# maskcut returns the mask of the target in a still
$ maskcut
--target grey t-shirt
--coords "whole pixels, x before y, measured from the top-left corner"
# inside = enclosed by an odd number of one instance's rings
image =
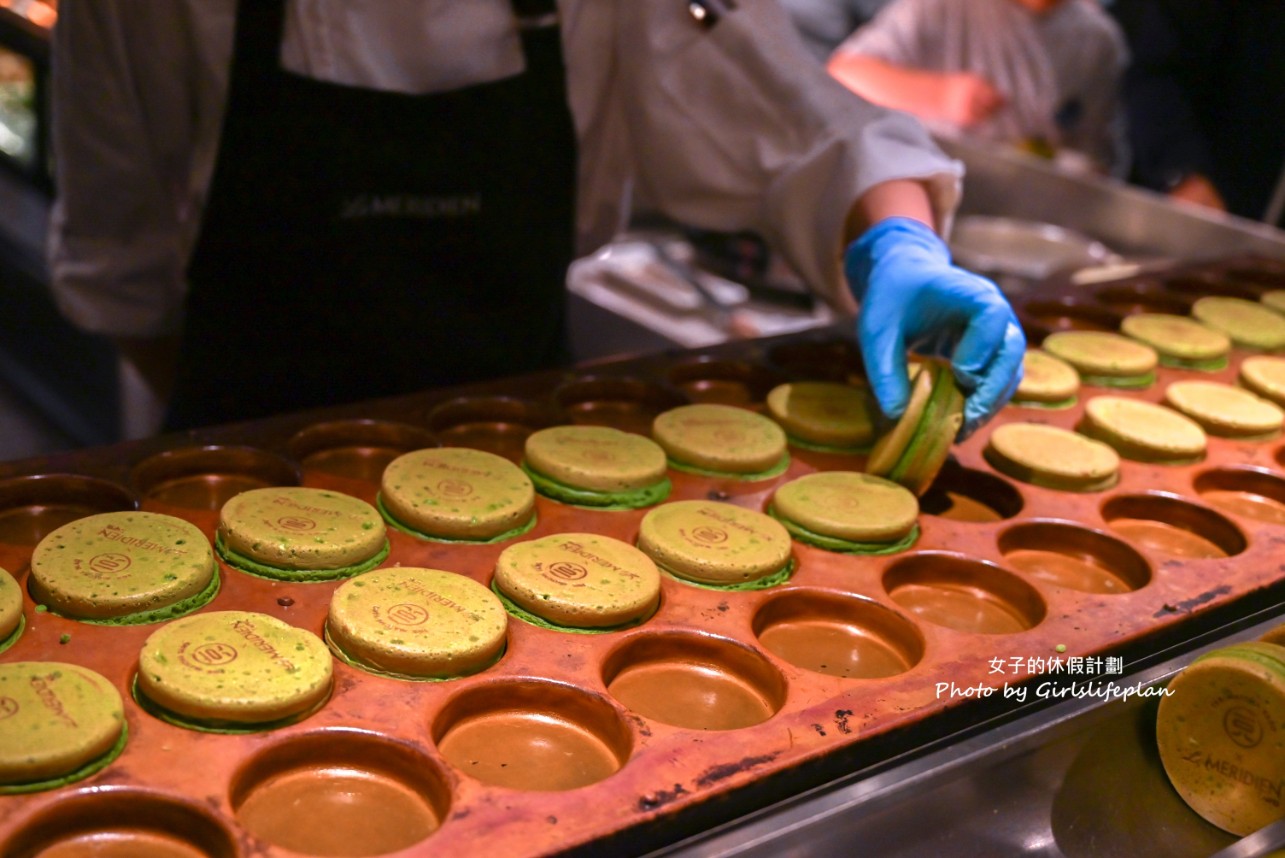
[[[809,49],[820,61],[825,62],[833,50],[857,28],[872,18],[889,0],[778,0],[790,16]]]

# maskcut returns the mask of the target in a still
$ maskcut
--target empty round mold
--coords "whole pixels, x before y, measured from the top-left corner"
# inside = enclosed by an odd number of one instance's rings
[[[687,403],[687,398],[676,390],[661,384],[637,378],[599,376],[575,379],[559,387],[554,394],[555,401],[568,415],[572,424],[601,425],[650,436],[652,421],[660,413]]]
[[[1269,471],[1253,468],[1225,468],[1201,472],[1194,480],[1194,489],[1206,503],[1228,513],[1277,525],[1285,525],[1285,479]]]
[[[1285,289],[1285,265],[1278,259],[1270,259],[1264,258],[1250,263],[1229,267],[1225,273],[1228,278],[1238,281],[1242,281],[1269,289]]]
[[[442,756],[460,773],[492,785],[527,791],[557,791],[574,789],[601,781],[622,768],[632,752],[633,738],[619,714],[607,700],[571,685],[539,679],[509,679],[476,685],[452,698],[434,721],[432,734]]]
[[[1017,576],[990,563],[958,554],[943,552],[924,552],[909,556],[889,566],[883,576],[884,588],[896,603],[922,620],[959,631],[984,634],[1006,634],[1024,631],[1037,625],[1046,615],[1046,606],[1038,591]]]
[[[312,733],[285,739],[262,750],[240,767],[230,783],[230,800],[239,824],[255,837],[279,847],[308,855],[358,858],[402,850],[419,843],[436,831],[449,812],[450,795],[445,776],[427,755],[415,747],[361,731],[344,729]]]
[[[762,404],[768,392],[783,380],[782,376],[764,366],[744,361],[705,358],[679,363],[668,371],[668,382],[684,393],[691,402],[746,406],[756,406]]]
[[[193,510],[218,510],[233,496],[247,490],[278,486],[297,486],[301,480],[297,466],[285,458],[264,450],[242,446],[203,446],[169,450],[143,460],[133,469],[132,480],[142,497],[144,508],[171,507]]]
[[[431,411],[428,418],[429,428],[443,446],[472,448],[499,455],[516,463],[522,458],[525,439],[533,432],[563,422],[562,415],[549,405],[518,398],[502,396],[471,396],[457,398],[441,403]]]
[[[923,513],[954,521],[965,522],[998,522],[1016,516],[1023,509],[1023,499],[1019,491],[1008,482],[990,473],[962,467],[953,460],[948,460],[928,490],[920,499],[920,508]]]
[[[793,378],[849,382],[864,380],[864,365],[856,344],[849,340],[832,338],[784,343],[773,347],[768,353],[769,361]]]
[[[1032,301],[1023,305],[1022,312],[1026,318],[1051,331],[1066,330],[1084,330],[1115,331],[1118,327],[1122,317],[1104,307],[1071,298],[1055,300]]]
[[[288,445],[290,454],[306,472],[317,472],[369,482],[377,482],[387,464],[404,453],[437,445],[427,430],[404,423],[367,419],[354,419],[319,423],[305,428],[291,438]]]
[[[1175,496],[1164,494],[1117,495],[1102,505],[1102,515],[1112,530],[1136,546],[1144,549],[1171,556],[1195,559],[1228,557],[1242,552],[1246,546],[1246,539],[1237,527],[1218,513]]]
[[[703,730],[732,730],[760,724],[773,716],[785,702],[786,682],[766,658],[740,643],[696,633],[639,634],[615,649],[604,662],[603,679],[610,693],[623,705],[646,718],[679,727]]]
[[[1211,274],[1199,274],[1166,278],[1161,281],[1164,289],[1172,293],[1197,298],[1207,296],[1235,297],[1253,301],[1257,300],[1259,291],[1247,285],[1238,284],[1220,276]]]
[[[61,796],[22,825],[3,848],[6,858],[237,858],[240,854],[234,837],[222,821],[203,806],[154,792],[131,787],[102,786]]]
[[[923,657],[925,644],[922,635],[916,626],[892,610],[870,599],[855,595],[823,590],[796,590],[778,596],[763,604],[754,616],[753,629],[760,643],[776,656],[795,666],[811,672],[851,679],[877,679],[896,675],[912,669]]]
[[[1144,282],[1109,286],[1099,289],[1094,293],[1098,301],[1109,309],[1123,316],[1144,313],[1158,313],[1178,315],[1185,315],[1189,310],[1191,301],[1162,292],[1156,284]]]
[[[1109,535],[1074,524],[1052,521],[1037,521],[1015,525],[1000,535],[998,546],[1008,565],[1034,579],[1057,586],[1088,593],[1115,594],[1133,591],[1145,586],[1151,580],[1151,570],[1145,559],[1127,544]]]
[[[135,497],[125,488],[115,483],[91,477],[71,474],[49,474],[17,477],[0,481],[0,543],[34,546],[46,535],[64,524],[93,514],[130,510],[138,506]]]

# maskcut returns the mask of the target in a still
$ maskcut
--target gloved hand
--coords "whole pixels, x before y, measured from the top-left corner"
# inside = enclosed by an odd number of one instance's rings
[[[889,418],[898,419],[909,403],[906,349],[950,359],[955,376],[967,399],[959,439],[965,438],[992,417],[1010,399],[1020,381],[1026,339],[1010,304],[994,283],[952,265],[947,245],[925,225],[909,218],[894,217],[880,221],[849,246],[845,255],[845,274],[860,307],[856,329],[867,373],[879,405]]]

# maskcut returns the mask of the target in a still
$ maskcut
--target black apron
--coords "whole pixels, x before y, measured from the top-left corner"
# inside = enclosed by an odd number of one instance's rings
[[[319,82],[283,70],[279,62],[286,0],[239,1],[227,111],[201,232],[191,261],[184,341],[166,428],[179,429],[481,380],[554,365],[564,358],[565,271],[573,256],[576,151],[557,24],[521,30],[527,70],[518,76],[441,93],[414,95]],[[555,2],[513,2],[526,17],[555,11]]]

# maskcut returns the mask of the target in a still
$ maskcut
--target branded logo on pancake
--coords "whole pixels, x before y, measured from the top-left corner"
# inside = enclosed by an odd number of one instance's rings
[[[1223,720],[1223,727],[1226,734],[1231,741],[1243,748],[1250,749],[1259,745],[1263,738],[1263,728],[1255,712],[1247,707],[1239,706],[1232,706],[1225,712]]]
[[[88,568],[98,577],[105,577],[120,574],[129,568],[132,563],[131,558],[125,554],[113,552],[106,552],[94,556],[87,563]]]
[[[708,525],[699,525],[691,531],[692,538],[699,542],[709,545],[716,545],[721,544],[727,541],[729,537],[727,532],[723,529]]]
[[[558,561],[548,566],[546,577],[551,576],[556,579],[564,581],[577,581],[588,577],[588,569],[581,564],[565,561]]]
[[[386,615],[391,622],[401,626],[416,626],[423,625],[429,618],[428,611],[422,606],[410,603],[401,603],[388,608]]]
[[[236,660],[239,654],[235,647],[224,642],[211,642],[194,647],[190,652],[191,659],[201,665],[207,667],[220,667],[228,664]]]
[[[46,677],[33,676],[30,681],[32,689],[44,707],[57,719],[68,726],[74,728],[78,726],[77,722],[67,711],[51,684],[57,681],[58,675],[52,674]]]
[[[0,697],[0,720],[4,720],[17,714],[20,708],[16,700],[7,696],[5,697]]]
[[[452,478],[447,478],[438,482],[436,490],[439,495],[447,498],[462,499],[471,496],[474,492],[473,486],[469,483],[463,480]]]
[[[301,516],[287,515],[277,519],[277,524],[281,529],[294,532],[307,532],[315,529],[317,525],[315,521]]]

